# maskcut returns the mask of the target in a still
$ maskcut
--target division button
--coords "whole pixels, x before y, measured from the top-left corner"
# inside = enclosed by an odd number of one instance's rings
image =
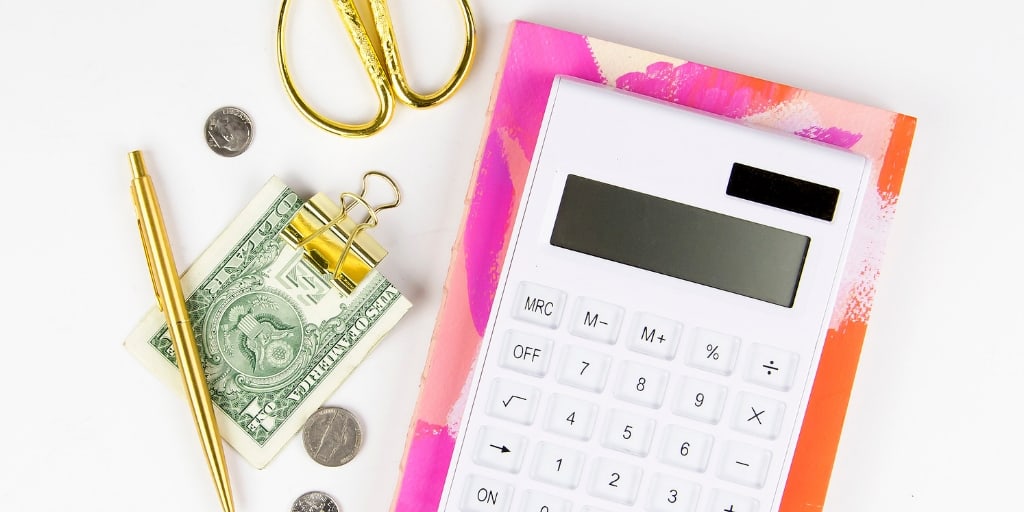
[[[751,347],[751,356],[744,376],[747,381],[781,391],[787,391],[791,388],[799,358],[797,354],[766,345],[754,343]]]

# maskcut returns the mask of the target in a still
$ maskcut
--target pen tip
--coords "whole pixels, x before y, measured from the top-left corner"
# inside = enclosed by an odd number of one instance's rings
[[[147,175],[141,151],[135,150],[129,153],[129,158],[132,170],[132,178],[140,178]]]

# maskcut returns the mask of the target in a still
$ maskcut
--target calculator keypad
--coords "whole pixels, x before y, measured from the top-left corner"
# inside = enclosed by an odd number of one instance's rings
[[[531,282],[520,282],[511,309],[512,324],[495,333],[495,363],[506,372],[480,381],[486,401],[483,411],[488,419],[473,431],[472,460],[482,469],[463,478],[462,509],[474,512],[572,512],[637,506],[653,512],[762,512],[758,491],[765,487],[767,476],[781,455],[772,450],[790,415],[784,396],[793,386],[800,356],[789,351],[682,320],[629,309],[594,297],[571,297],[561,290]],[[591,497],[578,507],[580,492]]]

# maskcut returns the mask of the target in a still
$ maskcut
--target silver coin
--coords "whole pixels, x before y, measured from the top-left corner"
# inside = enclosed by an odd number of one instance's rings
[[[233,157],[239,155],[247,149],[252,138],[252,123],[250,117],[239,108],[229,106],[220,108],[211,114],[207,119],[205,127],[205,135],[207,144],[216,154],[227,157]]]
[[[312,491],[304,494],[295,500],[292,507],[292,512],[339,512],[339,508],[334,500],[328,495],[319,491]]]
[[[303,431],[303,444],[310,457],[319,464],[330,467],[340,466],[352,460],[361,448],[362,440],[361,426],[355,416],[348,410],[336,407],[324,407],[315,412],[306,422]]]

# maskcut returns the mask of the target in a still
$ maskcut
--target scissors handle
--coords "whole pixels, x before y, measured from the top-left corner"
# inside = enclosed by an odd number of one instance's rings
[[[441,88],[431,93],[425,94],[418,93],[411,88],[407,80],[394,33],[389,11],[385,0],[370,0],[371,10],[374,16],[377,32],[380,38],[385,64],[393,86],[392,90],[400,101],[415,108],[424,108],[433,106],[444,101],[460,87],[471,66],[476,47],[475,32],[475,23],[467,0],[458,0],[464,22],[465,38],[464,50],[455,72]]]
[[[285,39],[285,29],[290,0],[282,0],[276,33],[279,70],[287,93],[291,101],[304,116],[319,127],[334,134],[351,137],[365,137],[371,135],[386,126],[393,115],[394,99],[389,79],[377,57],[353,0],[335,0],[335,5],[355,46],[366,71],[371,80],[378,99],[378,109],[374,117],[367,122],[355,124],[349,124],[330,119],[313,108],[300,95],[291,76],[288,66]]]
[[[466,42],[461,60],[455,72],[441,88],[431,93],[421,94],[412,90],[407,81],[395,37],[392,22],[385,0],[369,0],[375,28],[379,40],[384,61],[382,65],[356,7],[354,0],[333,0],[373,86],[378,99],[378,108],[374,118],[362,123],[350,124],[328,118],[309,105],[298,92],[288,66],[285,39],[285,29],[291,0],[282,0],[277,26],[276,41],[279,70],[290,100],[305,117],[319,127],[331,133],[351,137],[367,137],[386,127],[393,115],[395,98],[415,108],[426,108],[442,102],[458,89],[470,69],[476,46],[474,20],[467,0],[458,0],[462,12],[466,34]]]

